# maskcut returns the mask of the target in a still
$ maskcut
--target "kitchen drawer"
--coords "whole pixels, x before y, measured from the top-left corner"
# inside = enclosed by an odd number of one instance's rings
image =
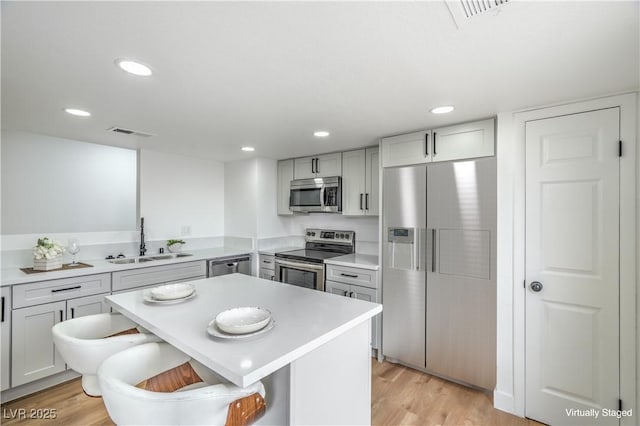
[[[112,286],[113,292],[117,291],[130,289],[157,284],[172,282],[183,280],[204,278],[206,275],[206,261],[195,261],[175,264],[141,268],[124,271],[114,272],[112,276],[113,281]]]
[[[274,272],[275,268],[274,256],[270,255],[262,255],[261,253],[260,258],[260,271],[268,269]]]
[[[372,288],[378,288],[377,271],[373,270],[350,267],[327,264],[326,267],[326,280],[336,281],[338,282],[357,285]]]
[[[13,286],[13,309],[48,303],[102,293],[108,293],[111,289],[111,275],[108,273],[69,278],[51,280]]]

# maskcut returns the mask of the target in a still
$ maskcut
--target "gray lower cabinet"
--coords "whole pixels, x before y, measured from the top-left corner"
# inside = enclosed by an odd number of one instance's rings
[[[0,372],[1,386],[1,390],[7,390],[10,386],[10,370],[11,366],[10,362],[11,344],[11,287],[2,287],[1,292],[1,311],[0,334],[1,339],[0,346],[0,356],[1,368]]]
[[[137,289],[153,285],[206,278],[207,270],[206,262],[204,261],[196,261],[165,265],[140,268],[116,272],[112,273],[112,289],[114,293],[122,290]]]
[[[376,303],[378,302],[377,289],[370,288],[333,281],[327,280],[325,284],[325,291],[330,293]],[[378,336],[379,320],[377,316],[372,319],[371,334],[371,344],[372,348],[378,349]]]
[[[12,310],[11,355],[11,387],[19,386],[64,371],[66,367],[64,361],[55,348],[51,332],[51,328],[56,324],[67,319],[110,311],[103,299],[108,293],[100,294],[21,308]]]
[[[65,363],[54,347],[51,329],[54,325],[65,319],[66,301],[61,301],[12,310],[12,343],[11,386],[15,387],[61,372],[65,370]]]
[[[260,263],[259,266],[259,277],[264,279],[271,280],[275,280],[275,258],[273,255],[259,254]]]
[[[111,310],[104,297],[109,293],[68,300],[67,303],[66,319],[71,319],[91,315],[110,312]]]

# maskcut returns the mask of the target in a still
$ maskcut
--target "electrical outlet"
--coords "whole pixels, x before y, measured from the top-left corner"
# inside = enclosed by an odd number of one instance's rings
[[[181,236],[187,236],[191,235],[191,226],[189,225],[183,225],[181,228]]]

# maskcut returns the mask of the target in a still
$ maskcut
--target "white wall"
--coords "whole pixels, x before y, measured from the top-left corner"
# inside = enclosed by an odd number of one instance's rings
[[[191,238],[208,237],[222,237],[224,233],[224,163],[215,161],[143,150],[139,152],[139,181],[140,213],[145,219],[146,236],[147,240],[183,237]],[[64,244],[70,236],[79,238],[82,246],[104,244],[138,242],[139,236],[135,229],[119,232],[74,232],[56,233],[49,230],[35,230],[30,233],[12,235],[2,235],[2,251],[31,249],[39,236],[48,236]],[[190,236],[182,235],[182,226],[190,226]]]
[[[80,232],[103,231],[127,231],[135,229],[137,214],[136,194],[137,186],[137,155],[135,150],[95,144],[32,133],[2,130],[2,165],[1,169],[4,185],[2,189],[2,234],[22,234],[36,232]]]
[[[148,239],[167,239],[181,237],[198,238],[224,235],[225,225],[225,171],[224,163],[212,160],[169,154],[147,150],[140,150],[140,215],[145,218],[145,232]]]
[[[257,170],[257,238],[266,238],[286,236],[292,234],[284,217],[277,215],[277,160],[260,158],[256,160]]]
[[[224,207],[224,232],[226,236],[241,237],[250,237],[255,238],[257,234],[257,200],[258,188],[257,163],[255,159],[234,162],[225,163]]]

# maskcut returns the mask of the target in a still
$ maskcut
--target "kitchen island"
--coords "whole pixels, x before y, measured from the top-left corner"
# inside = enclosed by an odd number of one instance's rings
[[[258,424],[370,424],[371,417],[370,330],[371,318],[382,311],[381,305],[334,295],[239,274],[193,281],[197,296],[178,304],[150,304],[143,300],[144,290],[109,296],[105,299],[115,309],[236,385],[243,387],[262,379],[267,391],[267,412]],[[222,339],[209,336],[206,330],[209,323],[220,311],[241,306],[258,306],[271,311],[275,326],[265,333],[244,339]]]

